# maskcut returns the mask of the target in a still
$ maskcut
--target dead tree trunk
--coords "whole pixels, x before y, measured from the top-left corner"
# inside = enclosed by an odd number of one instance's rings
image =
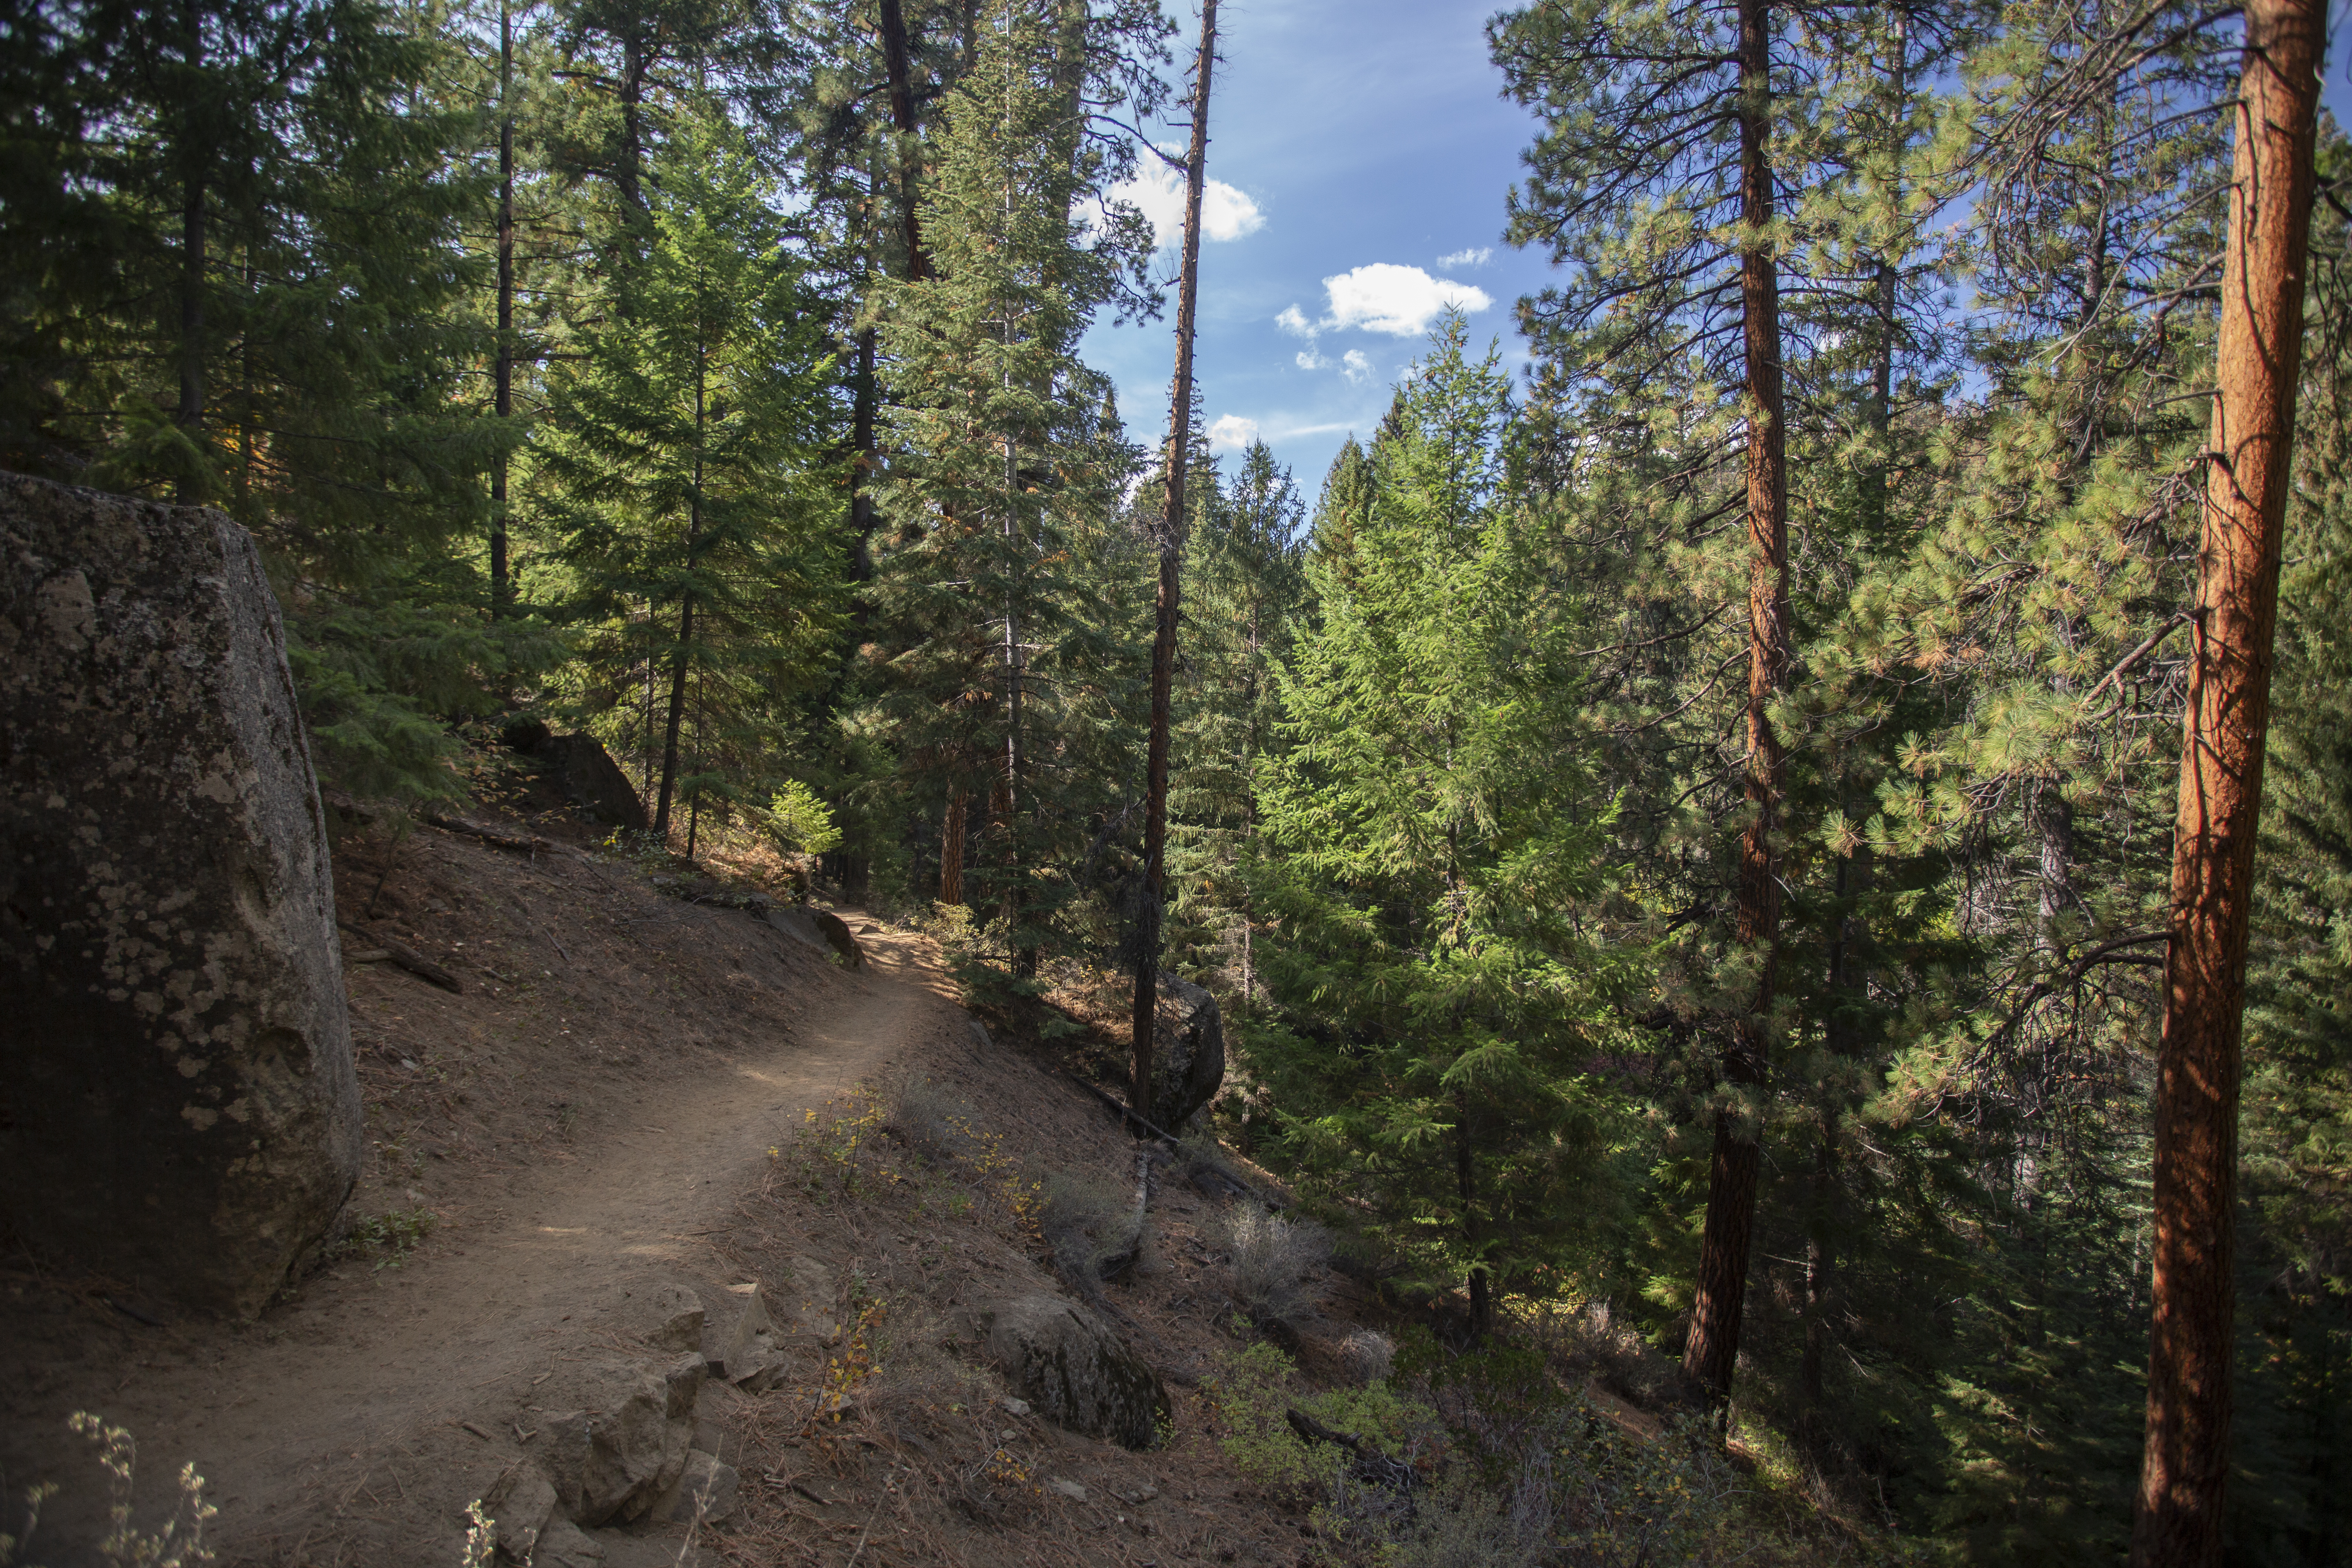
[[[1746,510],[1749,539],[1748,751],[1745,793],[1749,819],[1740,845],[1736,941],[1759,962],[1754,992],[1723,1053],[1724,1078],[1739,1090],[1760,1088],[1765,1080],[1769,1017],[1774,996],[1780,901],[1774,840],[1783,784],[1784,751],[1772,725],[1770,705],[1786,686],[1790,658],[1783,407],[1776,259],[1764,236],[1773,214],[1769,135],[1769,19],[1767,0],[1739,0],[1740,125],[1743,220],[1749,236],[1740,267],[1748,412]],[[1726,1107],[1716,1113],[1706,1210],[1692,1324],[1684,1367],[1717,1405],[1728,1397],[1738,1346],[1760,1161],[1759,1132],[1737,1109]]]
[[[1176,336],[1176,354],[1163,494],[1147,759],[1144,882],[1138,921],[1135,981],[1132,1008],[1133,1061],[1130,1102],[1139,1116],[1152,1116],[1152,1058],[1161,938],[1172,679],[1181,603],[1181,552],[1185,516],[1195,312],[1209,102],[1216,35],[1216,0],[1204,0],[1195,74]]]
[[[2326,16],[2318,0],[2254,0],[2247,7],[2208,480],[2175,837],[2171,918],[2155,1120],[2153,1304],[2145,1447],[2130,1555],[2135,1568],[2205,1568],[2221,1561],[2231,1402],[2233,1218],[2243,984],[2271,680],[2280,556],[2299,369],[2317,97]]]

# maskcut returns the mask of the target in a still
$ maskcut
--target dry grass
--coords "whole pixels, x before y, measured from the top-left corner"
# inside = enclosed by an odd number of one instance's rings
[[[1315,1280],[1332,1253],[1330,1233],[1312,1220],[1292,1220],[1242,1202],[1227,1212],[1223,1228],[1234,1301],[1258,1328],[1285,1331],[1295,1337],[1316,1315],[1324,1293]]]

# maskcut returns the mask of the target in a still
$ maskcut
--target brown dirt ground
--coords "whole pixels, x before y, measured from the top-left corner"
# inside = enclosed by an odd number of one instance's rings
[[[431,1215],[434,1227],[415,1248],[354,1247],[249,1323],[194,1319],[123,1282],[14,1257],[0,1262],[0,1484],[12,1500],[35,1479],[61,1481],[29,1558],[56,1567],[91,1560],[105,1494],[85,1444],[65,1434],[68,1412],[96,1410],[140,1440],[140,1517],[156,1518],[184,1460],[205,1477],[222,1561],[280,1568],[457,1563],[465,1510],[565,1400],[568,1367],[651,1327],[636,1304],[656,1286],[683,1282],[704,1300],[715,1351],[751,1280],[778,1280],[803,1256],[830,1265],[846,1293],[883,1303],[866,1353],[810,1362],[767,1395],[708,1393],[702,1438],[742,1471],[742,1513],[692,1541],[679,1525],[599,1532],[609,1568],[702,1561],[762,1564],[1288,1563],[1301,1556],[1300,1518],[1238,1482],[1218,1453],[1199,1379],[1232,1331],[1221,1272],[1203,1233],[1216,1205],[1164,1178],[1145,1256],[1108,1302],[1171,1385],[1174,1443],[1138,1456],[1003,1411],[1001,1384],[970,1354],[970,1312],[995,1295],[1058,1289],[1016,1193],[1060,1168],[1126,1178],[1135,1145],[1046,1058],[977,1040],[926,940],[845,911],[872,961],[853,973],[742,911],[688,900],[698,884],[567,842],[529,858],[424,827],[395,846],[357,838],[336,859],[342,918],[393,935],[464,978],[455,996],[382,961],[346,966],[369,1146],[353,1215]],[[909,1077],[948,1085],[979,1111],[971,1156],[930,1167],[859,1117]],[[1330,1335],[1307,1334],[1302,1359],[1312,1372],[1360,1304],[1334,1275]],[[861,1134],[857,1194],[814,1147]],[[848,1420],[808,1420],[827,1377],[852,1384]],[[1085,1503],[1046,1488],[1056,1478],[1085,1486]]]

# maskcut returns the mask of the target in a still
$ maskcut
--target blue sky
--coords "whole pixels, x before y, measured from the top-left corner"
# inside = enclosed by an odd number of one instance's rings
[[[1221,60],[1213,85],[1208,174],[1239,192],[1221,210],[1234,237],[1203,243],[1196,373],[1212,430],[1236,437],[1248,421],[1295,474],[1310,506],[1347,432],[1368,435],[1387,407],[1397,374],[1419,355],[1437,300],[1487,300],[1469,315],[1474,331],[1517,353],[1509,307],[1543,280],[1540,259],[1501,245],[1505,198],[1534,121],[1497,96],[1500,78],[1487,60],[1482,28],[1494,5],[1360,0],[1223,0]],[[1114,376],[1129,432],[1147,441],[1165,428],[1172,347],[1173,294],[1166,319],[1139,327],[1095,327],[1082,349],[1088,363]],[[1181,222],[1180,195],[1170,183],[1163,210]],[[1186,27],[1198,23],[1180,0],[1168,9]],[[1307,338],[1280,324],[1286,319],[1317,331]],[[1171,125],[1162,140],[1179,146],[1184,131]],[[1336,302],[1324,279],[1342,278]]]
[[[1482,25],[1496,5],[1437,0],[1224,0],[1219,6],[1223,44],[1212,105],[1209,177],[1234,189],[1212,193],[1202,259],[1196,370],[1207,418],[1227,451],[1253,431],[1292,469],[1310,507],[1346,434],[1367,437],[1387,407],[1397,374],[1423,351],[1424,321],[1444,297],[1468,303],[1475,335],[1498,337],[1514,365],[1522,359],[1510,307],[1546,279],[1542,257],[1501,244],[1506,199],[1535,122],[1499,96],[1500,75],[1487,59]],[[1164,430],[1172,352],[1172,292],[1167,319],[1137,327],[1095,326],[1083,344],[1086,360],[1114,377],[1129,432],[1147,442]],[[2352,92],[2339,47],[2323,97],[2340,122],[2352,122]],[[1171,176],[1145,205],[1173,229],[1181,221],[1181,195]],[[1192,5],[1172,0],[1167,9],[1187,29],[1198,26]],[[1171,123],[1160,140],[1178,148],[1187,131]]]

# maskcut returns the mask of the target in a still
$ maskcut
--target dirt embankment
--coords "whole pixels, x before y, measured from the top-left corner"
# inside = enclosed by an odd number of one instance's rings
[[[207,1539],[233,1564],[446,1568],[460,1560],[466,1510],[573,1399],[574,1371],[613,1352],[641,1351],[653,1292],[683,1284],[704,1302],[716,1345],[755,1280],[773,1285],[813,1258],[841,1282],[845,1320],[877,1301],[871,1334],[806,1352],[773,1389],[754,1397],[715,1384],[702,1397],[697,1442],[740,1469],[742,1504],[718,1528],[650,1522],[593,1532],[607,1568],[691,1562],[847,1563],[1292,1561],[1297,1521],[1235,1479],[1216,1450],[1199,1379],[1231,1328],[1209,1232],[1218,1205],[1163,1176],[1144,1254],[1104,1309],[1171,1384],[1173,1445],[1140,1455],[1071,1435],[1003,1403],[1011,1393],[977,1354],[971,1314],[1004,1296],[1060,1289],[1034,1223],[1040,1184],[1057,1171],[1130,1181],[1135,1146],[1092,1100],[1041,1063],[984,1039],[956,1004],[929,942],[845,910],[869,961],[854,973],[750,911],[695,902],[680,878],[566,844],[525,856],[426,827],[394,847],[357,840],[338,861],[337,882],[370,1145],[349,1250],[250,1323],[204,1321],[168,1308],[162,1293],[11,1256],[0,1274],[0,1479],[12,1501],[34,1480],[58,1481],[28,1560],[56,1566],[95,1561],[107,1493],[88,1446],[66,1432],[70,1412],[93,1410],[137,1436],[141,1521],[161,1519],[180,1465],[194,1465],[219,1512]],[[929,1081],[971,1113],[955,1152],[926,1158],[884,1130],[890,1083]],[[385,952],[446,972],[457,994],[383,955]],[[835,1386],[847,1419],[810,1419]]]
[[[97,1533],[101,1479],[65,1418],[86,1408],[131,1429],[141,1446],[141,1499],[163,1501],[180,1462],[194,1462],[220,1513],[211,1533],[232,1561],[388,1564],[455,1563],[465,1506],[494,1479],[535,1410],[557,1405],[567,1355],[639,1331],[628,1306],[656,1283],[678,1280],[728,1299],[710,1242],[770,1163],[765,1152],[790,1118],[961,1026],[961,1016],[925,982],[910,940],[869,933],[870,966],[855,974],[740,910],[700,907],[667,896],[630,866],[562,848],[526,858],[430,828],[392,849],[362,846],[337,867],[347,953],[363,960],[387,940],[446,969],[464,989],[457,995],[386,960],[347,964],[354,1037],[368,1108],[368,1163],[351,1209],[360,1224],[350,1251],[250,1324],[192,1320],[131,1283],[51,1271],[17,1256],[0,1279],[0,1472],[12,1499],[37,1479],[58,1480],[33,1560],[66,1563]],[[640,1556],[667,1563],[677,1552],[656,1531]]]

